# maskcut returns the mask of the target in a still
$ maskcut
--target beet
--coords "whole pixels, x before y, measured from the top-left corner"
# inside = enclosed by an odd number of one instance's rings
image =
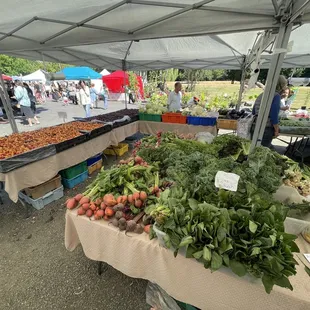
[[[133,220],[129,220],[127,223],[126,233],[127,232],[133,232],[135,230],[137,225],[135,221]]]
[[[134,232],[134,233],[141,234],[144,232],[144,226],[140,224],[137,224],[135,229]]]
[[[118,219],[115,218],[110,222],[114,225],[112,226],[119,227],[119,223]]]
[[[118,220],[122,218],[123,218],[123,212],[121,211],[117,211],[115,214],[115,218]]]

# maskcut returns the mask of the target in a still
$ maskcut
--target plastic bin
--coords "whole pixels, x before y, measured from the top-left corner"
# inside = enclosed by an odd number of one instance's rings
[[[37,199],[42,197],[46,194],[52,191],[61,187],[61,177],[60,175],[56,175],[55,177],[48,181],[44,183],[34,187],[27,188],[24,190],[27,196],[32,198],[33,199]]]
[[[62,178],[62,183],[65,188],[71,189],[78,185],[78,184],[83,183],[86,179],[87,181],[88,175],[88,168],[86,171],[71,179]]]
[[[37,199],[33,199],[28,196],[24,193],[23,192],[19,192],[19,197],[27,203],[33,206],[35,209],[40,210],[50,203],[59,199],[63,197],[64,195],[64,190],[63,186],[62,186],[58,188],[44,195],[44,196]]]
[[[171,123],[186,124],[187,122],[187,117],[182,115],[181,113],[166,113],[162,115],[162,122],[167,123]]]
[[[68,168],[61,171],[60,172],[60,176],[61,174],[62,178],[68,179],[72,179],[77,176],[86,171],[87,171],[87,162],[85,161],[78,164],[76,165]]]
[[[219,119],[217,121],[217,128],[222,129],[233,130],[237,130],[237,126],[238,122],[237,120]]]
[[[101,158],[100,160],[90,166],[88,166],[88,174],[90,175],[96,171],[102,168],[102,162],[103,162]]]
[[[187,123],[190,125],[210,126],[215,126],[217,119],[212,117],[203,117],[187,116]]]
[[[87,165],[88,167],[91,166],[96,163],[102,159],[102,152],[88,159],[87,160]]]
[[[144,121],[148,121],[161,122],[162,120],[162,115],[154,114],[139,113],[139,119]]]
[[[112,146],[104,150],[104,154],[109,155],[114,155],[121,156],[128,152],[129,146],[128,144],[124,143],[119,143],[118,146]]]

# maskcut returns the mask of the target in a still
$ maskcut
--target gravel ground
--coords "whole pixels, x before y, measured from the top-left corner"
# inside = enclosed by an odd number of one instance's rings
[[[80,185],[74,189],[65,191],[65,197],[49,205],[39,212],[32,208],[28,214],[25,209],[20,203],[15,204],[4,198],[4,205],[0,205],[0,285],[0,310],[6,310],[73,309],[80,310],[85,309],[94,310],[98,309],[105,310],[143,310],[150,309],[145,300],[145,291],[147,282],[143,280],[133,279],[126,276],[109,266],[100,277],[97,272],[97,263],[86,258],[81,247],[72,252],[67,251],[64,246],[65,208],[64,204],[67,198],[79,192],[83,192],[86,186],[93,179],[89,178],[87,182]]]

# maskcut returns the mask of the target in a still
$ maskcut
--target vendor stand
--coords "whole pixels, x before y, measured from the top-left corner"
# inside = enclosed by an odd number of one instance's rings
[[[117,145],[128,137],[133,135],[140,131],[145,134],[155,134],[159,131],[173,131],[184,134],[203,132],[209,132],[216,136],[216,126],[193,126],[185,124],[175,124],[137,121],[114,129],[109,132],[59,153],[8,172],[6,173],[0,173],[0,181],[5,182],[5,190],[9,195],[10,199],[17,203],[19,191],[29,187],[36,186],[45,182],[51,179],[61,170],[73,166],[103,151],[111,145]]]
[[[103,221],[91,221],[87,218],[76,214],[76,210],[66,212],[65,247],[72,252],[80,243],[86,256],[90,259],[105,262],[129,277],[145,279],[156,283],[160,286],[170,295],[176,299],[193,305],[201,309],[218,309],[225,310],[250,308],[254,310],[274,310],[297,309],[302,310],[310,308],[310,284],[309,277],[299,259],[305,260],[300,253],[296,255],[298,263],[296,276],[290,278],[295,291],[291,291],[276,286],[271,294],[267,295],[261,282],[249,278],[239,278],[227,269],[221,269],[214,273],[205,269],[203,265],[192,259],[179,255],[175,258],[172,251],[161,247],[157,240],[150,241],[148,235],[144,234],[140,235],[131,234],[128,236],[123,232]],[[301,236],[297,242],[302,254],[310,252],[310,245],[305,242]]]

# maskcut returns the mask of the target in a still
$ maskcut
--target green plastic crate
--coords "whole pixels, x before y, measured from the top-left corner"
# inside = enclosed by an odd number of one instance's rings
[[[139,113],[139,119],[145,121],[161,122],[162,120],[162,116],[157,114],[153,114]]]
[[[72,179],[86,171],[88,171],[87,162],[88,161],[84,161],[79,164],[76,165],[68,168],[61,171],[60,170],[60,174],[63,178],[68,179]]]
[[[188,304],[175,300],[180,308],[182,310],[197,310],[197,308]]]

